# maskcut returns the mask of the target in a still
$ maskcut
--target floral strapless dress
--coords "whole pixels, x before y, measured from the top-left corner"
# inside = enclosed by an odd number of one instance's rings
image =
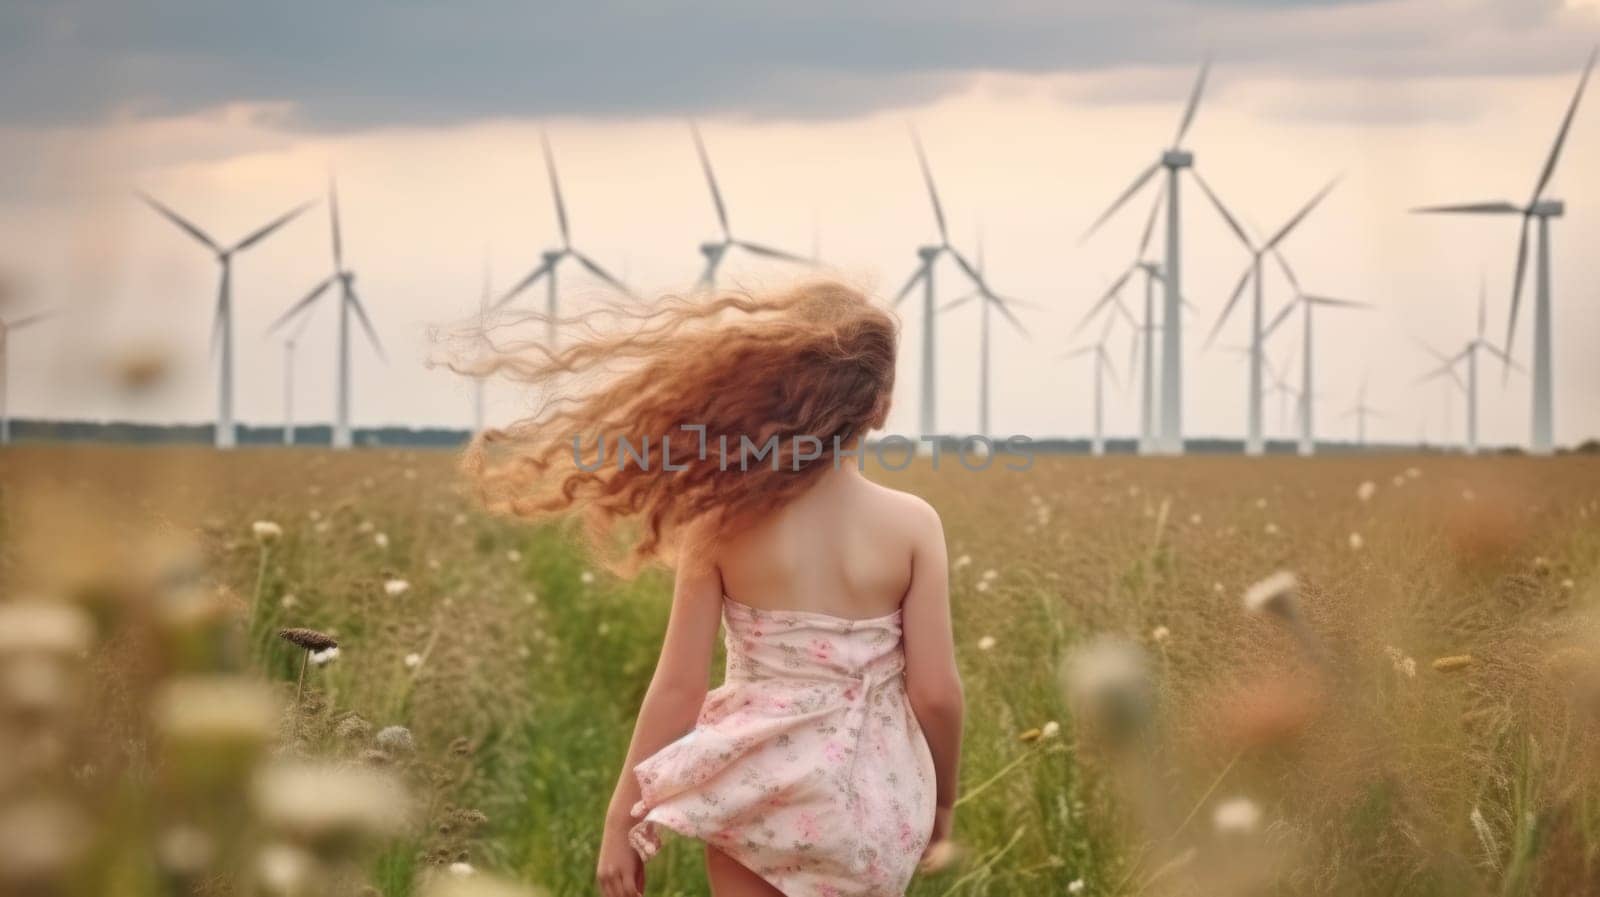
[[[723,615],[727,661],[725,684],[709,693],[693,730],[635,767],[642,798],[632,809],[631,844],[646,861],[661,848],[660,827],[707,842],[772,884],[788,897],[901,897],[931,834],[935,805],[935,775],[931,754],[905,693],[900,613],[858,621],[812,612],[759,610],[725,598]]]

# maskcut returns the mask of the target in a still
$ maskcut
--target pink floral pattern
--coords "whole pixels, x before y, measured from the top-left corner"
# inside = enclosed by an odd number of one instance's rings
[[[812,612],[759,610],[725,598],[724,619],[727,666],[724,684],[708,694],[694,730],[634,767],[642,791],[629,841],[646,861],[661,848],[661,827],[711,844],[791,897],[901,897],[932,832],[935,786],[932,758],[904,690],[900,613],[859,621]]]

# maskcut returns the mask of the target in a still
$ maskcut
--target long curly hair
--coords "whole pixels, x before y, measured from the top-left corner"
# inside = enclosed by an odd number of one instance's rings
[[[885,421],[894,384],[898,334],[897,319],[862,292],[839,282],[823,279],[768,293],[722,292],[702,297],[668,296],[646,307],[613,305],[557,322],[566,345],[553,350],[541,339],[496,346],[483,330],[488,350],[464,370],[478,376],[503,376],[538,392],[535,412],[507,427],[476,434],[461,463],[488,509],[533,520],[578,511],[601,563],[628,575],[650,562],[671,562],[684,548],[685,534],[713,541],[785,505],[834,463],[849,463],[835,452],[861,449],[864,435]],[[512,323],[550,322],[541,315],[529,314]]]

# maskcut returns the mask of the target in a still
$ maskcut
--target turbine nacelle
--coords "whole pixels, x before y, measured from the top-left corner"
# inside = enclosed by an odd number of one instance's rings
[[[1194,154],[1190,151],[1179,149],[1168,149],[1161,154],[1160,165],[1170,169],[1179,169],[1192,167],[1194,160]]]
[[[930,263],[935,259],[944,251],[945,246],[922,246],[917,249],[917,254],[924,263]]]
[[[1528,209],[1527,214],[1536,217],[1545,218],[1560,217],[1564,215],[1565,203],[1561,200],[1545,198],[1538,201]]]

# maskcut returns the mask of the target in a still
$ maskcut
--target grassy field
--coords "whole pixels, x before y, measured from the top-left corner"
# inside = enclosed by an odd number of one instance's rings
[[[1572,894],[1600,892],[1600,635],[1600,463],[1595,460],[1376,456],[1315,459],[1040,459],[1030,472],[969,472],[952,463],[872,476],[928,498],[942,514],[950,547],[958,648],[969,704],[957,864],[915,882],[912,895],[1163,894]],[[162,675],[206,665],[268,676],[290,709],[270,752],[390,770],[410,783],[422,816],[360,859],[359,877],[387,897],[409,894],[427,869],[462,862],[562,894],[588,894],[598,830],[665,623],[670,579],[658,570],[627,583],[590,566],[569,530],[491,519],[473,507],[447,453],[25,447],[0,454],[0,580],[7,594],[80,596],[150,576],[173,556],[191,558],[200,587],[230,611],[219,644],[150,648],[114,626],[92,654],[95,732],[79,734],[101,767],[138,782],[148,764],[128,716]],[[1131,743],[1091,732],[1069,707],[1060,672],[1077,647],[1108,637],[1140,655],[1150,688]],[[651,894],[705,894],[696,845],[675,842],[648,867]],[[1241,594],[1277,570],[1298,577],[1296,614],[1248,613]],[[273,634],[281,627],[310,627],[338,638],[339,659],[320,667]],[[131,868],[102,830],[93,853],[105,869]],[[390,725],[408,729],[412,748],[377,733]]]

